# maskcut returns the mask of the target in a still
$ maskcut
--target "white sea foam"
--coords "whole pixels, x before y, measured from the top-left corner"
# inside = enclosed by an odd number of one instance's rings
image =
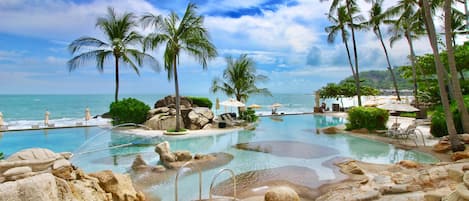
[[[69,118],[51,119],[48,121],[49,125],[54,125],[54,127],[70,127],[82,125],[97,126],[105,126],[110,124],[110,119],[107,119],[99,117],[97,118],[93,118],[87,121],[86,122],[84,118]],[[16,121],[9,121],[5,122],[9,130],[30,129],[37,126],[39,128],[43,128],[48,127],[44,124],[44,120],[18,120]]]

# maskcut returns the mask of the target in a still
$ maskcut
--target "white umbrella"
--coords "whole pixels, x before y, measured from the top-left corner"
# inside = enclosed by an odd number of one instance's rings
[[[252,105],[248,106],[248,108],[257,109],[261,108],[262,106],[255,104],[250,104]]]
[[[279,103],[274,103],[274,104],[270,106],[273,108],[277,108],[283,106]]]
[[[405,112],[414,112],[419,111],[419,109],[412,106],[408,104],[389,103],[388,103],[386,104],[385,104],[377,106],[379,108],[392,111]]]
[[[49,118],[50,112],[46,110],[45,114],[44,125],[46,125],[47,126],[49,122]]]
[[[245,104],[241,102],[234,99],[228,99],[230,100],[226,100],[222,102],[220,102],[220,105],[234,107],[244,107],[245,105]]]

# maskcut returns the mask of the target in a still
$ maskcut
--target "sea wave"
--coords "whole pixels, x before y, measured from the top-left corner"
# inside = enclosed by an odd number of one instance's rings
[[[96,117],[98,118],[93,118],[87,121],[83,118],[68,118],[50,119],[48,123],[49,125],[50,126],[45,125],[44,120],[24,120],[6,121],[5,124],[7,126],[8,130],[16,130],[36,128],[58,127],[64,127],[83,126],[87,125],[88,126],[105,126],[109,125],[111,120],[106,118]]]

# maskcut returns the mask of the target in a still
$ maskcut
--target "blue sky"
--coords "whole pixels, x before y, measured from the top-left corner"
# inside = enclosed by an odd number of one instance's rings
[[[205,15],[205,24],[220,56],[210,62],[206,71],[195,61],[186,55],[182,55],[179,70],[181,94],[207,93],[213,78],[221,75],[226,65],[224,57],[230,55],[235,57],[245,52],[256,61],[258,72],[270,77],[270,81],[260,86],[269,88],[273,93],[310,93],[329,82],[336,82],[351,74],[340,37],[334,44],[327,44],[324,28],[329,24],[325,15],[330,3],[317,0],[195,0],[199,8],[198,13]],[[146,12],[165,15],[173,10],[181,15],[187,5],[188,0],[1,0],[0,5],[0,94],[112,94],[114,90],[114,67],[106,64],[104,73],[99,73],[94,65],[85,65],[72,72],[68,71],[66,63],[72,56],[67,49],[67,45],[72,41],[82,36],[103,37],[95,25],[97,17],[105,15],[107,6],[113,6],[118,13],[126,11],[141,15]],[[139,93],[174,93],[173,82],[168,82],[166,72],[157,73],[147,67],[142,67],[140,77],[126,67],[121,71],[120,92],[124,94]],[[385,62],[380,45],[372,33],[363,31],[357,35],[360,70],[385,69]],[[400,41],[390,50],[392,64],[397,65],[407,64],[408,47],[405,41]],[[423,38],[415,43],[417,54],[430,52],[427,38]],[[365,15],[369,7],[365,2],[359,2]],[[161,61],[161,49],[153,53]],[[392,5],[395,1],[388,0],[385,5]],[[145,33],[149,30],[139,30]]]

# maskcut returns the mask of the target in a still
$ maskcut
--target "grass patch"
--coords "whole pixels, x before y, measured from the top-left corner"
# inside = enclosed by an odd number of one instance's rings
[[[416,118],[416,113],[414,112],[401,112],[400,115],[400,117],[405,117]]]
[[[165,131],[170,132],[185,132],[188,130],[183,128],[182,128],[178,131],[175,130],[177,129],[168,129]]]

